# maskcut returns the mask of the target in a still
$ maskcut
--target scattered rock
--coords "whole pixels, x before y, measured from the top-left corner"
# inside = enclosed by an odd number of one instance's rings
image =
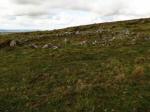
[[[83,41],[79,43],[81,45],[85,45],[87,42],[88,41]]]
[[[99,43],[95,40],[96,41],[92,42],[93,45],[97,45],[95,44]]]

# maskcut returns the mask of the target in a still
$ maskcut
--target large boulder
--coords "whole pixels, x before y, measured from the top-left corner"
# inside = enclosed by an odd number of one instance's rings
[[[17,45],[17,41],[16,40],[12,40],[12,42],[11,40],[9,46],[11,47],[15,47]]]

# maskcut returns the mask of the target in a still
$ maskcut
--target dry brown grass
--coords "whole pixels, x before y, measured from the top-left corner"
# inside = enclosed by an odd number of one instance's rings
[[[9,46],[10,42],[11,42],[11,40],[7,40],[3,39],[5,40],[0,40],[0,48],[1,48]]]
[[[79,79],[76,84],[76,91],[79,92],[83,91],[83,90],[91,88],[92,85],[89,83],[88,83],[84,80]]]
[[[139,57],[135,59],[135,63],[138,64],[143,64],[145,62],[145,58],[143,57]]]
[[[123,73],[118,74],[115,78],[116,83],[117,82],[121,82],[125,80],[125,74]]]
[[[142,66],[135,66],[135,67],[132,73],[132,78],[136,80],[140,79],[144,77],[144,67]]]

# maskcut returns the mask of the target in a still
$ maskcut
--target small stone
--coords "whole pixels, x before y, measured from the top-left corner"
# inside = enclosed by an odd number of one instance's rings
[[[87,41],[84,41],[80,42],[80,45],[84,45],[88,42]]]
[[[150,37],[145,37],[144,40],[150,40]]]
[[[42,48],[44,49],[48,48],[52,48],[52,44],[50,42],[49,44],[45,44]]]
[[[98,44],[97,43],[96,39],[94,42],[91,43],[94,45]]]
[[[48,44],[46,44],[42,47],[43,49],[48,48]]]
[[[58,46],[53,46],[54,51],[55,50],[58,49]]]
[[[66,37],[64,40],[64,41],[66,44],[68,40],[67,39]]]
[[[115,35],[112,39],[112,41],[116,39]]]

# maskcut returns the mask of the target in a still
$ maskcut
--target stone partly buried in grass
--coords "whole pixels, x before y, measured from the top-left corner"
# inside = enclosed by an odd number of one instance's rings
[[[42,48],[44,49],[48,48],[52,48],[53,46],[50,42],[49,44],[45,44]]]
[[[55,46],[50,43],[48,44],[46,44],[41,48],[45,49],[49,48],[54,49],[58,49],[60,47],[56,46]]]
[[[50,48],[55,50],[59,48],[60,48],[60,47],[52,45],[51,43],[43,45],[42,47],[37,45],[33,43],[28,46],[34,49],[42,48],[43,49],[49,49]]]
[[[53,46],[54,51],[55,50],[59,48],[58,46]]]
[[[33,48],[34,49],[40,48],[35,44],[30,44],[29,47]]]

